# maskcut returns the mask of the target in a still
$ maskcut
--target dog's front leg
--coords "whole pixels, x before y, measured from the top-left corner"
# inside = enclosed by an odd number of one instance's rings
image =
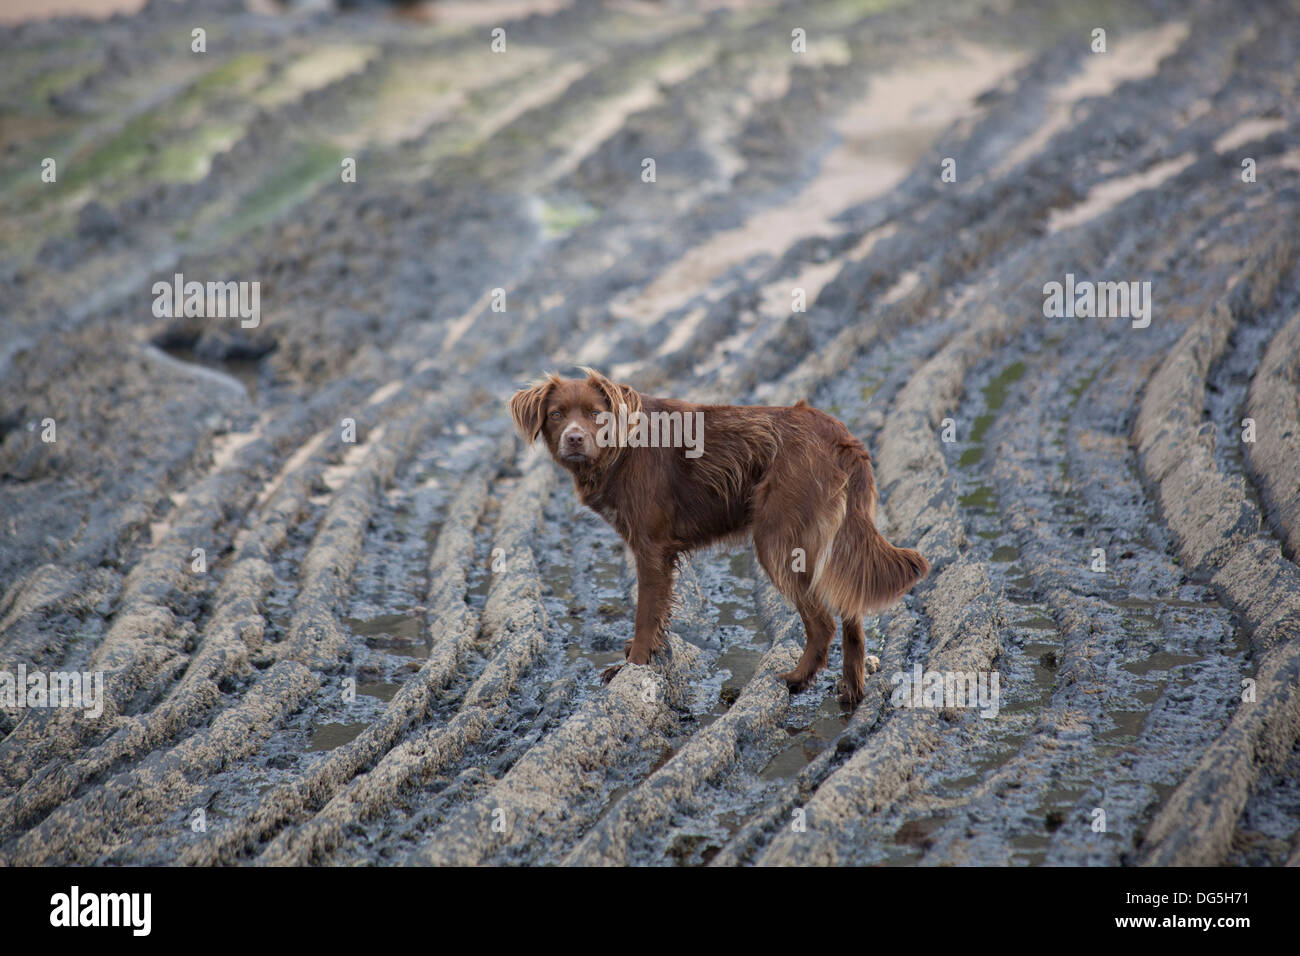
[[[662,635],[668,619],[671,603],[673,579],[673,557],[665,552],[637,558],[638,596],[634,637],[627,649],[626,656],[631,663],[648,664],[652,655],[663,646]]]
[[[648,665],[652,655],[664,645],[662,635],[670,613],[675,555],[660,549],[647,553],[638,553],[636,557],[638,589],[634,636],[625,648],[625,655],[630,663]],[[623,665],[614,665],[601,674],[607,683]]]

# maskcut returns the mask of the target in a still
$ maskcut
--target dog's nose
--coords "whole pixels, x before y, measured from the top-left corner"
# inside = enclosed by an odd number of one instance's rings
[[[583,435],[578,432],[571,432],[564,436],[566,447],[577,449],[581,449],[583,445]]]

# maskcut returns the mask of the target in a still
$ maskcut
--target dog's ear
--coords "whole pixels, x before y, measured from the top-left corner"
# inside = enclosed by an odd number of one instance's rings
[[[520,434],[530,443],[534,441],[543,428],[546,399],[557,382],[553,375],[545,380],[517,392],[510,401],[510,409],[516,427]]]
[[[615,383],[596,370],[588,367],[582,367],[588,373],[588,383],[603,394],[611,411],[617,414],[620,405],[626,406],[629,419],[633,413],[642,411],[642,402],[639,393],[629,386]]]

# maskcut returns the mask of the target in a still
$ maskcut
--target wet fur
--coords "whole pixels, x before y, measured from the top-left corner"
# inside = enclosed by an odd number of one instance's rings
[[[825,662],[838,614],[842,623],[843,666],[842,699],[856,705],[864,691],[865,644],[861,619],[892,604],[929,572],[929,564],[918,551],[892,546],[875,527],[877,496],[869,452],[840,421],[800,401],[792,406],[703,405],[642,395],[588,368],[586,379],[563,379],[553,375],[515,394],[509,405],[517,429],[530,442],[542,436],[556,463],[571,473],[579,498],[614,527],[635,556],[638,586],[635,632],[624,653],[629,661],[645,665],[660,647],[671,609],[673,576],[680,556],[715,544],[751,537],[760,563],[777,588],[797,609],[805,625],[806,647],[795,669],[780,675],[793,693],[805,690]],[[620,402],[632,411],[704,413],[703,454],[691,460],[681,448],[596,447],[597,411],[618,412]],[[581,461],[564,458],[578,443],[584,448]],[[796,571],[795,549],[804,549],[804,565]],[[608,681],[618,669],[617,665],[601,675]]]

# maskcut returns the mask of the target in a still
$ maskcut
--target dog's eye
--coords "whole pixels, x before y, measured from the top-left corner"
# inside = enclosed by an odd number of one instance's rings
[[[598,418],[601,413],[601,409],[592,409],[589,413],[592,418],[594,419]]]
[[[562,417],[561,413],[558,409],[556,410],[552,410],[549,414],[550,419],[554,420],[558,420]]]

